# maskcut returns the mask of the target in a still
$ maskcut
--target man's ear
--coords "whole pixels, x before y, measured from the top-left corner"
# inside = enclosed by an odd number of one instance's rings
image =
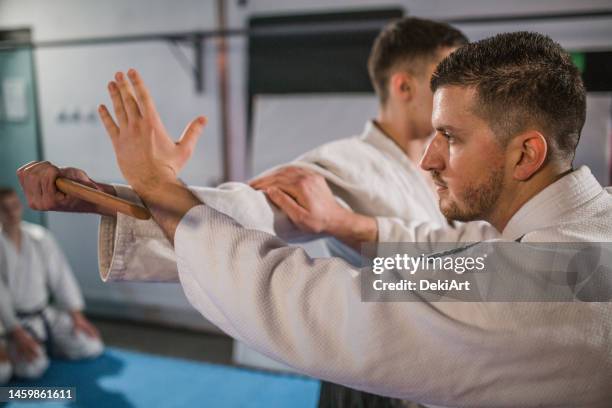
[[[511,143],[511,152],[514,168],[513,174],[515,179],[521,181],[525,181],[532,177],[544,164],[547,156],[548,146],[545,138],[539,131],[531,130],[514,137]]]
[[[391,75],[389,82],[390,90],[390,94],[394,99],[402,101],[409,101],[413,98],[414,92],[414,87],[413,78],[410,74],[403,72],[396,72]]]

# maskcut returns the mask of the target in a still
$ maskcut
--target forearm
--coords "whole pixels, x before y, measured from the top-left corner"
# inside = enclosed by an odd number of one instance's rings
[[[177,226],[186,213],[193,207],[203,203],[184,184],[177,180],[164,180],[157,183],[150,187],[139,188],[135,190],[149,209],[153,218],[159,226],[168,240],[174,245],[174,238]]]
[[[102,279],[106,281],[153,281],[174,282],[178,280],[174,250],[156,219],[146,221],[138,220],[119,213],[116,217],[102,217],[99,230],[99,267]],[[270,203],[263,192],[254,190],[246,184],[233,182],[214,187],[188,187],[196,197],[208,206],[231,217],[246,228],[261,230],[291,241],[302,241],[321,236],[300,232],[283,212]],[[118,197],[143,206],[143,201],[130,186],[114,185]],[[162,190],[161,194],[168,193]]]

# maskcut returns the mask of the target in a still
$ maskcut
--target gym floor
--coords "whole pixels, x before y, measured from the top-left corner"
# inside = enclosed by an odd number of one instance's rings
[[[99,330],[106,345],[119,348],[170,357],[180,358],[219,364],[232,365],[232,339],[224,335],[179,328],[171,328],[148,323],[144,323],[126,320],[121,320],[91,317],[91,320]]]

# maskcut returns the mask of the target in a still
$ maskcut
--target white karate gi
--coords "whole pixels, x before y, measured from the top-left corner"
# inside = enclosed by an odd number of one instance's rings
[[[411,302],[361,302],[360,271],[339,259],[310,259],[301,248],[291,247],[268,233],[242,227],[232,219],[207,205],[200,205],[191,209],[180,222],[175,235],[175,248],[181,285],[192,305],[225,332],[257,350],[306,374],[374,393],[440,406],[500,407],[504,406],[607,407],[612,399],[612,306],[608,303],[531,303],[425,302],[416,298]],[[599,184],[585,166],[547,187],[528,202],[512,217],[502,234],[503,239],[530,242],[612,241],[612,197]],[[408,242],[436,240],[441,234],[425,235],[417,222],[404,221],[393,223],[394,236]],[[136,268],[122,272],[121,279],[155,278]],[[102,226],[113,223],[107,218]]]
[[[98,356],[104,348],[101,340],[91,338],[80,332],[74,334],[72,320],[66,311],[83,310],[84,303],[80,290],[69,265],[61,250],[48,230],[38,225],[22,222],[21,226],[22,234],[21,250],[19,253],[13,243],[0,231],[0,321],[5,333],[9,333],[16,325],[21,325],[39,340],[44,341],[51,335],[52,351],[55,355],[66,358],[75,359]],[[13,365],[13,371],[18,377],[33,378],[41,376],[49,365],[44,346],[39,349],[39,357],[31,362],[16,361],[16,351],[14,343],[8,340],[8,349]],[[19,314],[31,314],[40,311],[30,316],[20,318]],[[49,305],[50,296],[53,301],[53,306]],[[45,328],[46,320],[50,334]]]

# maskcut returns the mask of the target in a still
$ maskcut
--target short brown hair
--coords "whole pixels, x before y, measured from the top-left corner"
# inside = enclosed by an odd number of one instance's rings
[[[458,47],[468,43],[467,37],[459,30],[445,23],[411,17],[407,17],[395,21],[387,25],[376,38],[368,60],[368,69],[371,81],[383,105],[388,100],[388,84],[391,73],[400,64],[407,63],[409,68],[411,63],[419,62],[423,59],[432,59],[441,48],[450,47]]]
[[[16,194],[16,190],[14,188],[7,186],[0,186],[0,199],[2,199],[9,195]]]
[[[580,73],[567,52],[557,43],[547,36],[532,32],[515,32],[500,34],[462,47],[440,63],[432,77],[431,86],[433,91],[444,86],[458,86],[475,87],[477,95],[475,113],[488,122],[494,132],[501,137],[502,146],[515,135],[531,126],[535,126],[542,131],[550,147],[548,156],[572,161],[586,117],[586,93]]]

